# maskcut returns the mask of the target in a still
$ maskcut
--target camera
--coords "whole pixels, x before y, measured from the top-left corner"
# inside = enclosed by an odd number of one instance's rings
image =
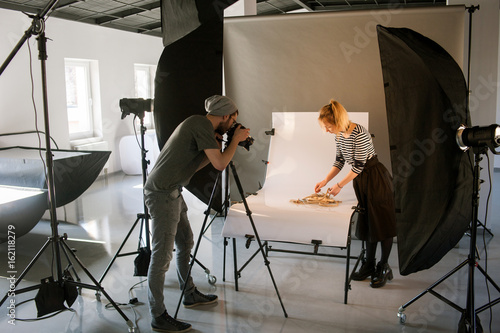
[[[241,125],[241,129],[245,129],[245,127],[239,123],[234,123],[232,127],[227,131],[227,146],[231,143],[233,136],[238,125]],[[240,141],[237,145],[244,147],[248,152],[250,148],[250,146],[254,143],[254,139],[250,136],[248,136],[244,141]]]
[[[153,99],[133,98],[125,98],[121,99],[119,103],[122,113],[121,119],[123,119],[130,114],[134,114],[140,117],[140,118],[144,118],[144,112],[151,112],[153,109]]]

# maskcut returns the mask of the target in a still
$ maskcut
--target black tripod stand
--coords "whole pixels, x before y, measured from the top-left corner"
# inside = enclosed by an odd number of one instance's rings
[[[51,245],[56,269],[56,275],[43,280],[53,280],[57,288],[63,290],[68,287],[77,288],[86,288],[95,290],[104,294],[105,296],[126,322],[129,328],[129,332],[135,332],[135,326],[105,291],[97,280],[90,273],[66,242],[67,235],[60,236],[58,232],[58,222],[56,214],[56,202],[54,182],[54,174],[52,150],[51,149],[48,104],[46,65],[47,54],[46,49],[46,39],[44,29],[45,24],[44,19],[47,13],[51,11],[57,1],[53,0],[46,7],[42,12],[33,18],[33,23],[23,36],[0,69],[0,75],[26,40],[33,35],[38,35],[37,39],[39,52],[39,59],[41,63],[42,87],[45,129],[46,161],[46,177],[48,192],[48,201],[51,220],[51,228],[52,234],[43,246],[19,276],[14,284],[15,289],[47,248]],[[90,279],[94,285],[74,281],[63,273],[61,258],[61,249],[65,255],[68,261],[69,267],[74,267],[70,261],[68,254],[75,260]],[[16,295],[26,292],[43,288],[43,284],[14,290]],[[10,293],[7,293],[1,301],[0,306],[8,299]],[[56,302],[61,301],[58,298]],[[53,302],[52,298],[49,302]]]
[[[116,259],[116,258],[126,256],[138,254],[141,252],[141,249],[150,255],[151,251],[149,226],[150,214],[143,198],[143,213],[137,214],[137,218],[114,256],[103,273],[99,281],[101,283]],[[146,159],[147,151],[145,148],[145,133],[147,129],[144,125],[144,111],[137,114],[140,120],[141,150],[142,174],[142,183],[144,188],[147,178],[147,171],[150,161]],[[138,248],[136,252],[121,253],[121,251],[139,222],[140,220],[141,224],[139,234],[139,239]],[[141,242],[144,234],[145,244],[141,248]],[[96,296],[99,297],[99,296],[96,292]]]
[[[270,266],[270,262],[268,261],[266,253],[264,251],[264,247],[262,243],[255,225],[251,215],[252,214],[245,198],[243,189],[235,167],[232,161],[229,164],[231,170],[240,195],[243,201],[246,211],[248,217],[252,226],[259,248],[264,260],[264,262],[267,268],[280,303],[285,317],[288,317],[287,313],[285,309],[280,295],[273,275]],[[208,219],[213,201],[213,197],[216,192],[217,185],[221,177],[221,173],[219,173],[216,179],[208,205],[207,209],[205,212],[205,217],[197,243],[192,257],[194,259],[190,262],[190,266],[188,276],[190,276],[193,264],[196,257],[206,223]],[[180,297],[177,308],[174,318],[177,318],[177,314],[186,288],[186,284],[185,284]],[[225,203],[229,202],[228,201],[227,197]],[[226,196],[228,195],[226,190]]]
[[[476,267],[492,285],[500,292],[500,288],[480,265],[476,260],[476,243],[479,200],[480,182],[480,168],[479,164],[482,159],[481,154],[487,154],[487,147],[474,148],[475,159],[472,202],[473,214],[471,224],[471,232],[469,253],[468,258],[413,299],[400,307],[398,311],[398,316],[401,323],[405,323],[406,319],[404,312],[406,308],[428,292],[439,299],[463,314],[459,324],[459,332],[470,333],[483,332],[477,314],[499,303],[500,303],[500,297],[478,308],[475,308],[475,301],[474,278]],[[434,291],[434,288],[465,266],[468,266],[468,284],[466,306],[464,309],[450,300]]]

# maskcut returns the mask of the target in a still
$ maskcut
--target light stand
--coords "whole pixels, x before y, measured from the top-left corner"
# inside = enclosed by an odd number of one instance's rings
[[[44,29],[44,17],[55,5],[58,1],[52,0],[42,12],[33,18],[33,23],[23,36],[0,69],[0,75],[4,71],[8,64],[13,58],[24,42],[33,34],[38,35],[39,59],[41,63],[42,87],[42,93],[44,110],[46,155],[46,177],[48,192],[48,199],[51,222],[51,228],[52,234],[43,246],[17,279],[14,285],[16,289],[17,286],[46,249],[51,245],[55,263],[57,276],[52,277],[62,289],[64,286],[81,287],[95,290],[102,292],[126,322],[129,328],[129,332],[135,332],[135,326],[105,291],[100,284],[90,273],[66,242],[67,235],[60,236],[58,233],[58,223],[56,213],[56,202],[54,181],[53,157],[51,148],[48,103],[46,65],[47,54],[46,49],[46,39]],[[92,281],[93,285],[73,281],[65,277],[63,274],[60,252],[61,248],[66,255],[69,253],[78,263],[82,269]],[[42,284],[24,288],[15,291],[16,295],[41,288]],[[5,302],[9,295],[8,292],[0,302],[0,306]]]
[[[466,96],[468,100],[469,96],[469,95],[471,91],[470,88],[471,66],[471,54],[472,32],[472,22],[473,14],[475,11],[480,9],[480,5],[475,6],[466,7],[466,8],[469,14],[469,19],[468,42],[468,54],[467,77],[467,94]],[[477,220],[477,223],[487,232],[493,237],[494,236],[490,229],[486,228],[486,225],[481,222],[482,221]],[[469,101],[467,101],[467,105],[469,105]]]
[[[126,236],[118,250],[103,273],[99,281],[101,283],[110,269],[117,257],[121,257],[140,253],[142,235],[145,234],[145,246],[147,253],[151,253],[149,225],[150,215],[143,196],[143,213],[137,214],[137,218]],[[150,161],[146,159],[147,151],[145,148],[145,134],[147,129],[144,125],[144,112],[138,112],[138,116],[140,120],[141,148],[142,174],[142,179],[143,189],[146,182],[148,165]],[[136,252],[131,252],[120,254],[123,248],[139,221],[142,223],[140,228],[138,248]]]
[[[480,182],[480,162],[482,159],[481,154],[486,154],[488,149],[485,145],[484,147],[473,148],[475,159],[472,200],[473,212],[471,224],[471,229],[470,246],[468,258],[413,299],[400,307],[398,311],[398,315],[400,323],[404,324],[406,320],[405,309],[410,305],[428,292],[442,301],[446,303],[462,313],[462,319],[459,325],[459,332],[475,333],[480,324],[477,315],[481,312],[492,307],[500,302],[500,297],[476,309],[475,307],[474,272],[476,267],[494,287],[500,292],[500,288],[479,264],[476,260],[476,241],[479,200]],[[434,288],[468,264],[468,285],[466,307],[462,308],[450,300],[434,291]]]

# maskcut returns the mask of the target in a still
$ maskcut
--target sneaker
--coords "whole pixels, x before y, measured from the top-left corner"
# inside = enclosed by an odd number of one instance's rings
[[[164,332],[168,333],[175,332],[188,332],[191,328],[191,324],[179,321],[173,318],[165,311],[162,315],[153,319],[151,323],[152,330],[158,332]]]
[[[364,262],[358,272],[356,272],[352,273],[351,278],[352,280],[357,281],[362,281],[369,277],[371,277],[375,272],[375,260],[370,260],[372,261],[368,261]]]
[[[185,295],[184,298],[183,303],[184,307],[188,308],[200,305],[204,305],[211,304],[217,302],[218,298],[218,296],[209,294],[204,294],[200,292],[197,288],[195,288],[194,292],[188,295]]]

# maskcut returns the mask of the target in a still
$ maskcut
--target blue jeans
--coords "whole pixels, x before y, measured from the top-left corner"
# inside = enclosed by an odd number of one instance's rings
[[[186,283],[185,295],[189,294],[193,292],[195,287],[191,277],[187,277],[189,270],[190,257],[191,251],[194,245],[193,235],[187,215],[187,206],[181,193],[183,189],[176,189],[169,193],[155,192],[144,190],[145,201],[152,219],[151,225],[152,239],[151,243],[152,251],[148,275],[148,296],[150,313],[153,319],[163,314],[165,310],[163,291],[164,287],[165,275],[169,268],[173,255],[174,243],[176,247],[176,253],[177,275],[181,291]]]

